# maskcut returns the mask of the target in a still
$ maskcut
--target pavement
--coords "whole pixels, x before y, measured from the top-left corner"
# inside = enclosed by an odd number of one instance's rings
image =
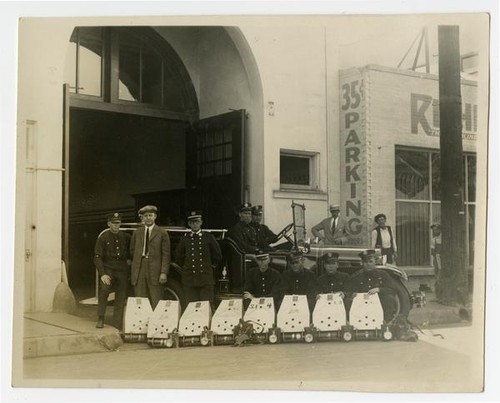
[[[123,344],[119,330],[110,325],[112,318],[112,307],[108,307],[106,314],[104,328],[98,330],[95,326],[97,315],[97,306],[79,304],[75,314],[50,312],[24,313],[24,358],[92,353],[115,351],[121,348]],[[431,291],[425,292],[426,301],[425,305],[418,307],[414,306],[409,315],[410,322],[420,328],[433,327],[464,322],[459,313],[459,307],[452,307],[439,304],[435,301],[434,288],[434,280],[432,276],[421,276],[417,275],[410,277],[408,284],[409,291],[418,291],[422,284],[428,287]]]

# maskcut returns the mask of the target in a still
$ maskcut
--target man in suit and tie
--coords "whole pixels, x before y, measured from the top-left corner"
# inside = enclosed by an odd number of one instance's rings
[[[135,297],[149,297],[153,310],[156,306],[162,297],[162,285],[166,283],[170,264],[170,240],[167,231],[163,230],[154,223],[157,217],[157,207],[149,205],[139,209],[139,214],[142,218],[143,225],[139,226],[132,236],[130,246],[130,253],[132,257],[131,282],[134,287]]]
[[[340,245],[346,244],[349,236],[346,222],[340,215],[340,205],[331,205],[330,207],[331,217],[326,218],[311,228],[312,234],[317,238],[324,243],[325,246]]]

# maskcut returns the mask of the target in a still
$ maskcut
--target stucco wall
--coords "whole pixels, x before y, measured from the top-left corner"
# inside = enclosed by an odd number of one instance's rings
[[[278,230],[291,221],[290,205],[292,200],[306,204],[306,224],[308,228],[325,216],[327,193],[326,119],[325,32],[322,26],[303,25],[299,23],[293,27],[278,24],[255,27],[244,27],[243,31],[248,39],[258,66],[263,88],[264,116],[264,147],[263,151],[264,175],[264,193],[265,221],[273,230]],[[320,192],[311,195],[300,192],[276,193],[280,188],[280,149],[315,152],[319,153],[318,183]]]
[[[37,165],[36,185],[39,197],[32,201],[35,220],[32,224],[35,228],[32,232],[36,246],[32,253],[36,269],[34,277],[37,289],[32,294],[34,298],[31,306],[25,306],[25,310],[48,311],[52,309],[53,292],[61,278],[61,257],[62,169],[63,75],[67,44],[73,28],[71,21],[62,21],[57,25],[47,20],[28,20],[21,19],[19,25],[19,58],[18,81],[18,141],[17,157],[18,171],[16,198],[16,222],[25,223],[25,202],[26,190],[24,185],[25,137],[23,130],[27,121],[32,121],[36,128],[35,133],[37,137]],[[18,226],[16,234],[15,273],[16,282],[24,282],[24,251],[25,247],[24,228]]]

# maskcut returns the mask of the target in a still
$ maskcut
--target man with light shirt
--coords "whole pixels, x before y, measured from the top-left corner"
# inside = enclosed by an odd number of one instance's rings
[[[324,243],[325,246],[340,245],[346,244],[349,236],[346,222],[340,215],[340,206],[335,204],[330,206],[331,217],[326,218],[311,228],[312,235]]]
[[[153,310],[162,298],[163,293],[163,289],[162,285],[166,283],[170,264],[170,240],[167,231],[162,229],[154,224],[157,217],[157,206],[148,205],[141,208],[138,213],[142,218],[143,225],[139,226],[132,236],[130,247],[130,252],[132,259],[131,282],[134,287],[135,297],[149,297]]]
[[[371,238],[372,242],[371,243],[373,249],[377,248],[381,249],[384,262],[382,263],[388,263],[395,264],[397,257],[397,247],[395,239],[393,235],[391,227],[386,225],[386,221],[387,219],[385,214],[381,213],[376,215],[374,220],[378,226],[372,231]]]

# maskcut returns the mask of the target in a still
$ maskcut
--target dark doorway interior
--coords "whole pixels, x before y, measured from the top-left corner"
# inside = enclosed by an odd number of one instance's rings
[[[235,111],[203,119],[189,126],[185,122],[117,113],[85,110],[73,108],[70,112],[69,177],[69,251],[68,268],[70,285],[79,300],[95,296],[96,275],[93,260],[93,253],[95,241],[100,232],[107,228],[106,215],[111,212],[122,212],[125,224],[138,222],[137,209],[146,204],[155,204],[158,208],[157,224],[164,226],[185,226],[185,214],[188,210],[201,209],[204,213],[204,228],[229,228],[235,223],[237,209],[243,200],[243,147],[245,110]]]
[[[76,109],[72,109],[70,117],[69,216],[69,282],[78,299],[94,296],[95,276],[95,269],[92,261],[94,244],[99,233],[106,228],[106,214],[112,211],[119,211],[124,214],[124,222],[137,222],[136,208],[138,204],[156,202],[158,194],[169,203],[163,203],[164,209],[159,211],[158,223],[162,225],[176,225],[184,212],[185,182],[185,122],[123,114]]]

